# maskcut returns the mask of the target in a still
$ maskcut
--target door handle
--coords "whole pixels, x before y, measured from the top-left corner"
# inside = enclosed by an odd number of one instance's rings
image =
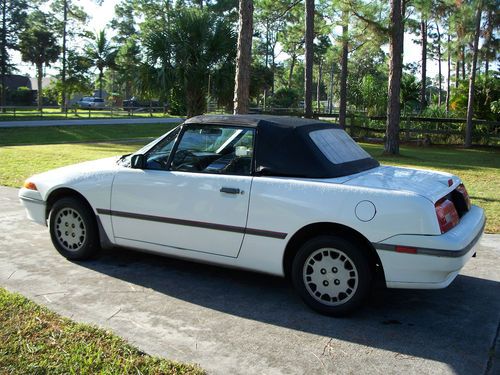
[[[225,187],[221,187],[220,192],[230,194],[240,194],[240,189],[236,188]]]

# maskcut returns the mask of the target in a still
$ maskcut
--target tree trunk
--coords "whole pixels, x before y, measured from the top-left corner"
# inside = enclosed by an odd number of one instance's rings
[[[271,71],[272,81],[271,90],[272,96],[274,96],[275,86],[275,71],[276,67],[275,58],[275,52],[274,54],[276,44],[273,44],[272,52],[271,65]]]
[[[334,76],[334,65],[333,61],[331,65],[330,76],[330,83],[328,99],[328,113],[331,114],[332,114],[333,110],[333,96]]]
[[[292,83],[292,79],[294,68],[296,61],[296,55],[294,52],[291,56],[291,60],[289,73],[288,82],[288,88],[291,88]]]
[[[125,83],[125,99],[130,99],[132,95],[131,96],[132,88],[132,81],[131,79],[127,79]],[[210,76],[209,77],[210,79]]]
[[[426,79],[427,45],[427,21],[422,19],[421,24],[421,28],[422,48],[421,55],[422,59],[421,78],[420,104],[420,111],[423,111],[425,108],[427,103],[426,100]]]
[[[270,26],[269,23],[269,19],[266,19],[266,38],[265,57],[265,65],[267,69],[269,65],[269,30]]]
[[[253,12],[254,8],[253,4],[253,0],[239,0],[239,26],[237,50],[237,57],[235,78],[234,101],[234,114],[243,114],[248,113],[249,105],[250,69],[251,67],[251,55],[253,28]]]
[[[43,67],[43,63],[38,63],[36,64],[37,74],[37,106],[38,110],[42,110],[43,103],[42,86]]]
[[[6,43],[7,45],[6,38],[7,31],[6,18],[6,6],[7,8],[6,0],[2,0],[2,20],[1,51],[0,82],[0,106],[6,106],[6,85],[7,63],[7,48]],[[2,112],[6,112],[5,108],[2,108]]]
[[[66,111],[67,104],[66,101],[66,67],[67,63],[66,58],[66,49],[67,27],[67,17],[68,7],[67,0],[64,0],[63,5],[64,9],[63,10],[63,32],[62,55],[62,71],[61,75],[62,93],[61,110]]]
[[[442,83],[442,68],[441,63],[442,65],[441,46],[441,35],[438,22],[436,22],[437,37],[438,59],[438,80],[439,84],[438,95],[438,106],[441,107],[442,101],[441,103]]]
[[[348,65],[348,27],[349,17],[348,12],[344,10],[342,14],[343,23],[342,24],[342,50],[341,63],[340,86],[339,119],[339,125],[345,129],[346,125],[347,99],[347,87]]]
[[[457,59],[455,67],[455,88],[458,88],[460,79],[460,62],[458,58],[459,57],[457,54]]]
[[[186,103],[187,117],[190,118],[204,113],[206,108],[206,96],[205,98],[206,91],[206,87],[200,88],[197,82],[186,82],[185,86],[186,90]]]
[[[304,115],[308,118],[313,118],[312,97],[313,61],[313,51],[314,29],[314,8],[315,10],[314,0],[305,0],[305,64],[304,91],[305,89],[304,98]]]
[[[465,142],[464,146],[468,148],[472,146],[472,142],[473,122],[472,124],[473,112],[474,92],[477,60],[481,18],[482,8],[482,1],[479,1],[476,12],[475,29],[474,39],[473,46],[473,53],[472,70],[470,75],[469,84],[468,102],[467,109],[467,118],[466,129]]]
[[[447,115],[449,113],[450,97],[450,83],[451,74],[450,72],[451,68],[451,64],[450,43],[450,35],[448,32],[447,39],[447,83],[446,104],[446,111]]]
[[[490,9],[488,13],[487,18],[488,25],[486,29],[485,42],[485,76],[488,77],[489,73],[489,68],[490,50],[492,41],[494,25],[494,17],[493,10]]]
[[[318,76],[316,93],[317,105],[317,113],[321,113],[321,106],[320,95],[322,76],[322,60],[320,60],[318,66]]]
[[[384,150],[386,154],[399,154],[399,133],[400,111],[400,90],[402,71],[402,57],[404,32],[403,28],[401,0],[390,0],[390,45],[389,49],[390,53],[389,70],[388,95],[387,118],[387,123]]]
[[[466,67],[465,58],[465,46],[462,46],[461,51],[461,64],[462,76],[462,80],[465,80],[466,78],[466,74],[465,65]]]
[[[102,87],[103,73],[103,69],[99,69],[99,97],[102,98]]]

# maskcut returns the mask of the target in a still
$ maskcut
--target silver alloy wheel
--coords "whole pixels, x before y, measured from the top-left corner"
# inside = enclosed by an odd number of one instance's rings
[[[309,294],[318,301],[323,304],[331,306],[337,306],[345,303],[350,300],[357,290],[359,282],[358,277],[358,272],[354,263],[343,251],[332,248],[322,248],[313,252],[305,261],[303,267],[303,278],[304,284]]]
[[[86,236],[86,228],[82,217],[79,212],[71,208],[62,208],[57,214],[55,221],[55,229],[56,237],[61,246],[68,251],[78,251],[84,244]]]

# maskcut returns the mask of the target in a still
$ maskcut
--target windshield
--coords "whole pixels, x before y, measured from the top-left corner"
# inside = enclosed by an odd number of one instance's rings
[[[166,138],[171,138],[170,134],[177,134],[180,129],[180,126],[177,126],[162,136],[150,142],[132,154],[129,154],[123,155],[119,158],[117,162],[121,165],[124,166],[130,166],[130,162],[131,158],[134,154],[145,154],[149,150],[153,149],[153,147],[161,142]]]

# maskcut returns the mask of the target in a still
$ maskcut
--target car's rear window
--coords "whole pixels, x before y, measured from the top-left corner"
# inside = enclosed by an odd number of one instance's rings
[[[369,158],[372,157],[364,150],[342,129],[333,129],[324,129],[312,131],[309,134],[311,139],[322,153],[324,154],[327,159],[333,163],[338,164]]]
[[[95,100],[94,98],[94,102],[100,102],[98,103],[105,102],[103,101],[105,100],[96,98]]]

